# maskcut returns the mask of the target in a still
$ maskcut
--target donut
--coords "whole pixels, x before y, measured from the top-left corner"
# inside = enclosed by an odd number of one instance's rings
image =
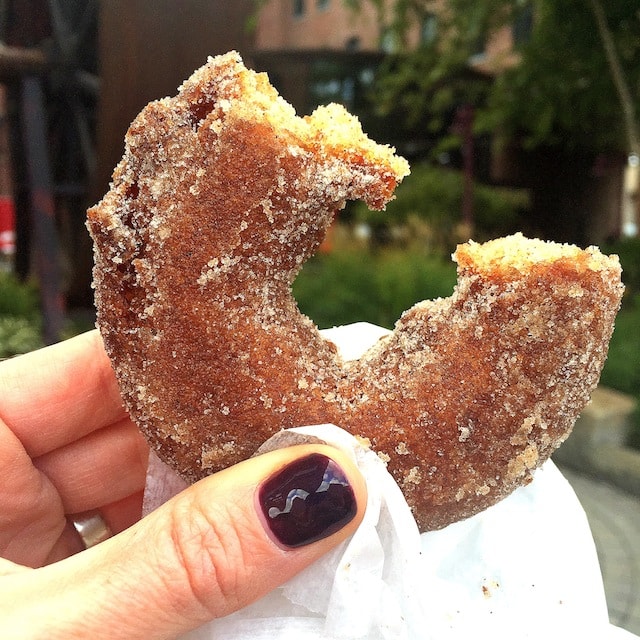
[[[472,241],[457,247],[458,282],[451,297],[419,303],[402,315],[392,333],[379,341],[358,360],[343,361],[336,348],[297,307],[290,290],[296,274],[320,244],[333,218],[349,199],[363,199],[370,207],[383,209],[409,168],[393,149],[369,140],[355,118],[338,105],[322,106],[303,119],[278,95],[266,76],[247,69],[236,52],[213,58],[184,82],[176,96],[150,103],[132,123],[108,194],[87,213],[95,250],[94,281],[98,323],[128,410],[162,460],[191,483],[248,457],[275,433],[292,426],[333,423],[354,434],[379,454],[402,490],[422,531],[437,529],[485,509],[532,479],[532,474],[567,436],[600,377],[622,292],[620,262],[597,251],[525,238],[520,234],[479,244]]]

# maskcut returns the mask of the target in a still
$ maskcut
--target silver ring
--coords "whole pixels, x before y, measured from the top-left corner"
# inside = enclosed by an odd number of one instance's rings
[[[88,512],[90,513],[77,515],[70,519],[72,524],[82,541],[86,549],[94,546],[112,537],[113,533],[101,515],[97,512]]]

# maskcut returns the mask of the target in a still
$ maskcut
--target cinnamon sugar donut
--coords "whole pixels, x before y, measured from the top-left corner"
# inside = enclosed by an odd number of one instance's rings
[[[348,199],[364,199],[371,207],[382,208],[408,170],[407,162],[365,137],[357,121],[337,105],[321,107],[308,118],[298,118],[262,75],[247,70],[236,53],[211,59],[181,86],[178,96],[149,104],[130,126],[124,156],[114,173],[111,190],[88,214],[88,225],[95,243],[95,281],[98,323],[130,413],[161,458],[191,482],[250,456],[266,439],[285,427],[332,422],[367,440],[387,463],[413,510],[421,530],[439,528],[484,509],[531,479],[531,474],[566,437],[598,381],[622,292],[618,260],[597,252],[512,236],[481,245],[471,242],[457,248],[459,280],[452,297],[418,304],[403,315],[392,334],[381,340],[358,361],[342,362],[335,348],[297,308],[290,287],[304,261],[315,251],[334,215]]]

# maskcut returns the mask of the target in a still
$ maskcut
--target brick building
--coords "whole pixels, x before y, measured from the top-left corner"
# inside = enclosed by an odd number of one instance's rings
[[[379,11],[372,2],[363,1],[358,10],[349,7],[344,0],[268,0],[260,10],[257,21],[254,46],[257,53],[326,51],[337,52],[392,52],[396,47],[391,26],[394,0],[386,0],[386,7]],[[479,42],[477,54],[470,62],[484,72],[495,72],[517,61],[516,49],[518,42],[528,37],[532,23],[530,14],[524,11],[515,24],[502,29]],[[434,10],[424,14],[423,18],[410,29],[407,38],[409,47],[435,40],[439,26],[438,9],[439,2],[433,2]]]
[[[397,117],[386,122],[372,116],[368,97],[377,67],[385,55],[399,49],[392,26],[394,0],[387,0],[380,12],[371,1],[363,0],[358,10],[349,7],[344,0],[267,0],[257,16],[251,61],[256,68],[267,71],[273,83],[284,97],[293,104],[300,113],[308,113],[319,104],[331,101],[341,102],[360,117],[366,130],[373,136],[396,145],[406,154],[419,153],[426,143],[423,139],[424,128],[419,132],[403,132],[410,140],[398,139]],[[515,46],[531,26],[526,21],[492,34],[479,42],[477,52],[470,61],[470,73],[490,77],[506,66],[514,64],[518,57]],[[434,41],[439,35],[438,3],[434,2],[434,12],[428,12],[410,28],[406,37],[408,47]]]
[[[355,11],[347,7],[343,0],[271,0],[260,10],[255,37],[255,49],[260,52],[279,50],[350,50],[378,51],[380,42],[379,23],[376,10],[371,3],[365,2],[361,11]]]
[[[322,102],[335,101],[343,103],[360,118],[366,131],[376,139],[394,144],[405,156],[421,156],[431,144],[425,127],[401,139],[398,118],[383,122],[370,117],[369,92],[376,68],[385,54],[397,47],[390,27],[394,0],[386,0],[385,9],[378,14],[372,2],[362,1],[360,12],[348,8],[343,0],[266,0],[257,19],[252,61],[256,68],[267,71],[278,90],[302,113],[307,113]],[[531,188],[533,206],[532,219],[549,238],[583,243],[601,243],[607,238],[619,236],[621,227],[622,170],[618,157],[559,157],[548,149],[526,154],[515,144],[497,152],[489,139],[476,141],[474,163],[482,177],[498,183]],[[488,81],[502,70],[519,62],[518,45],[528,39],[533,26],[534,17],[530,8],[520,12],[514,23],[478,41],[477,52],[469,59],[469,72],[486,77]],[[437,7],[432,14],[425,14],[420,24],[415,24],[408,37],[409,47],[436,38],[440,27]]]

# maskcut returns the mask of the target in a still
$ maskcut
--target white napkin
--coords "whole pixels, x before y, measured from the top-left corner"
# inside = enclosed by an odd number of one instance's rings
[[[569,637],[608,639],[635,637],[610,625],[597,555],[586,517],[571,487],[550,460],[535,474],[535,481],[480,514],[439,531],[420,535],[404,497],[378,457],[346,432],[333,425],[317,425],[294,430],[314,435],[350,453],[366,479],[369,496],[364,522],[350,539],[263,599],[227,617],[212,622],[184,636],[184,640],[346,640],[438,640],[489,637],[493,640]],[[149,465],[144,511],[150,511],[186,486],[154,455]],[[324,332],[327,338],[350,349],[348,357],[354,358],[387,331],[364,322]]]

